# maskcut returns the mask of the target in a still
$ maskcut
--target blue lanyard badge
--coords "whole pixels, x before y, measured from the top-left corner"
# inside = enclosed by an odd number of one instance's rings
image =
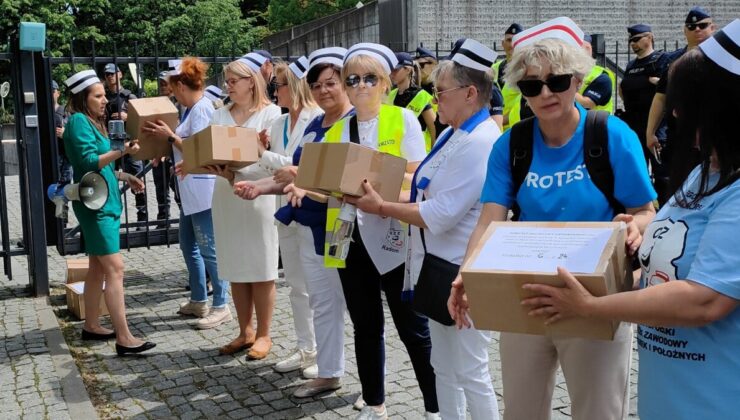
[[[441,137],[436,141],[432,149],[416,170],[412,179],[410,202],[416,202],[418,191],[418,189],[425,190],[428,186],[430,182],[430,178],[422,177],[417,183],[417,176],[424,165],[430,161],[436,153],[440,151],[453,135],[455,130],[451,127],[450,127],[443,132]],[[461,125],[460,129],[469,133],[473,131],[480,124],[490,117],[488,110],[483,108],[472,116]]]
[[[284,150],[287,150],[287,146],[289,141],[288,132],[289,125],[288,127],[290,117],[288,116],[285,121],[283,135],[283,142]]]

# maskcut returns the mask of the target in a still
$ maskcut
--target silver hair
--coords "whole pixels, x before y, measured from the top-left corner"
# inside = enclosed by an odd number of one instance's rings
[[[474,86],[478,92],[478,104],[481,106],[488,106],[492,97],[493,83],[493,77],[492,70],[482,71],[460,65],[453,61],[449,60],[441,61],[433,71],[431,76],[435,83],[443,75],[447,75],[460,86]]]
[[[523,47],[514,51],[511,62],[505,67],[504,82],[510,87],[518,91],[517,82],[524,78],[528,67],[538,71],[546,64],[550,65],[552,74],[572,74],[578,79],[582,81],[591,70],[595,63],[594,59],[590,57],[584,49],[556,39],[545,39]]]

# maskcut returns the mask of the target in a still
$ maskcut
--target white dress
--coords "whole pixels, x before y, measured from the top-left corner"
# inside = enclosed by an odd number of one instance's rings
[[[263,196],[253,200],[244,200],[234,195],[232,186],[223,178],[217,177],[212,203],[212,211],[219,276],[224,280],[236,283],[247,283],[260,282],[278,279],[278,233],[273,219],[276,208],[274,196]],[[254,114],[241,126],[259,131],[269,128],[274,120],[281,115],[280,107],[271,104]],[[255,180],[270,176],[259,164],[253,164],[237,172],[235,182],[242,180]],[[211,124],[218,125],[237,126],[230,113],[231,106],[227,106],[214,111]]]

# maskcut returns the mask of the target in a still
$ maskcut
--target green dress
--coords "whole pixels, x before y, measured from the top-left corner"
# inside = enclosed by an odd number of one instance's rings
[[[73,209],[81,227],[84,239],[86,253],[90,255],[100,256],[118,253],[120,249],[120,236],[119,232],[122,207],[118,184],[114,171],[114,164],[111,163],[98,170],[99,156],[111,150],[109,140],[92,123],[83,113],[75,113],[68,119],[63,137],[66,152],[73,169],[73,180],[77,184],[81,177],[89,172],[99,172],[106,180],[109,190],[107,203],[100,210],[89,210],[78,201],[73,202]]]

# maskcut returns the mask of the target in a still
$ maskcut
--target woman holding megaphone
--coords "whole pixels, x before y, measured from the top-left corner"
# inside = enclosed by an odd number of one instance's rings
[[[122,205],[117,181],[126,181],[135,192],[143,191],[144,183],[133,175],[121,172],[114,172],[113,162],[127,154],[135,153],[139,148],[136,141],[128,142],[122,150],[111,150],[105,127],[101,122],[105,114],[106,99],[104,87],[93,70],[85,70],[77,73],[64,82],[71,92],[69,107],[72,114],[69,119],[63,136],[65,149],[74,171],[74,182],[78,183],[84,174],[91,172],[99,172],[106,182],[108,189],[107,203],[97,210],[91,210],[79,201],[73,201],[73,210],[79,222],[85,241],[85,250],[89,255],[89,270],[85,281],[84,298],[87,314],[82,332],[82,340],[104,340],[116,337],[116,352],[121,356],[130,353],[140,353],[155,347],[154,343],[135,338],[129,330],[126,319],[123,286],[124,262],[119,252],[120,246],[119,228]],[[104,298],[111,316],[114,331],[101,326],[99,320],[99,303],[105,279],[105,289]]]

